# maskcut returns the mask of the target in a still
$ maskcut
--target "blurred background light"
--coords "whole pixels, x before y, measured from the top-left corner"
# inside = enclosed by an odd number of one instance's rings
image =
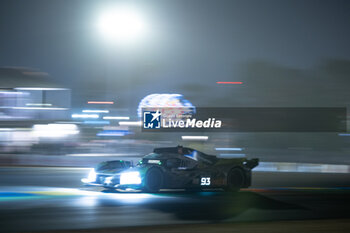
[[[18,90],[29,90],[44,91],[44,90],[48,91],[63,90],[70,90],[67,88],[53,88],[49,87],[51,88],[41,87],[18,87],[13,89]]]
[[[79,133],[78,127],[74,124],[35,124],[32,129],[34,136],[39,137],[65,137],[69,135],[75,135]]]
[[[97,136],[124,136],[130,134],[130,132],[126,130],[104,130],[102,131],[98,133],[97,132]]]
[[[241,151],[244,149],[242,148],[215,148],[215,150],[220,151]]]
[[[140,126],[142,125],[142,121],[122,121],[118,123],[120,124],[118,125],[123,126]]]
[[[72,114],[72,118],[90,118],[95,119],[99,118],[99,115],[97,114]]]
[[[189,108],[191,112],[195,112],[195,106],[189,101],[182,96],[184,95],[178,94],[150,94],[143,98],[139,103],[137,113],[138,111],[138,116],[141,117],[142,113],[142,108],[149,108],[170,107],[179,107],[179,108],[183,107]]]
[[[209,137],[207,136],[181,136],[182,140],[187,140],[200,141],[204,141],[208,140]]]
[[[244,154],[219,154],[218,157],[221,158],[244,158],[247,156]]]
[[[243,82],[226,82],[221,81],[217,82],[217,84],[243,84]]]
[[[101,121],[95,120],[97,121],[84,121],[84,124],[89,124],[102,125],[106,125],[111,123],[108,121]]]
[[[109,113],[109,110],[85,110],[81,111],[84,113]]]
[[[26,106],[42,106],[49,107],[53,105],[49,103],[48,103],[26,103]]]
[[[112,101],[89,101],[86,103],[91,104],[114,104],[114,102]]]
[[[130,117],[125,117],[111,116],[104,116],[103,119],[110,120],[130,120]]]
[[[68,108],[62,108],[46,107],[10,107],[13,109],[28,110],[68,110]]]

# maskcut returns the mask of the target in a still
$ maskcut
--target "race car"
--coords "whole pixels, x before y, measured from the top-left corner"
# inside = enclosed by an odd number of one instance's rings
[[[259,161],[257,158],[253,159],[237,158],[228,159],[224,158],[218,158],[213,155],[209,155],[191,148],[176,146],[178,147],[157,148],[151,153],[143,157],[136,166],[130,166],[130,162],[118,161],[111,161],[99,166],[90,172],[89,177],[81,180],[86,184],[99,185],[109,189],[130,189],[141,190],[145,192],[157,192],[163,189],[209,190],[212,189],[223,189],[227,191],[237,191],[242,188],[251,186],[251,170],[258,165]]]

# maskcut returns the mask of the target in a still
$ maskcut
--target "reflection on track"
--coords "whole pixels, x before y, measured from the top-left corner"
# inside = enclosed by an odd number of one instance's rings
[[[156,194],[111,192],[106,190],[102,192],[87,190],[44,187],[16,186],[18,187],[0,187],[0,225],[2,230],[6,232],[12,231],[66,229],[75,229],[128,226],[168,224],[213,222],[222,221],[254,221],[296,219],[303,219],[345,217],[349,217],[349,189],[316,189],[287,188],[279,189],[247,189],[236,193],[214,192],[199,192],[195,193],[177,192],[164,192]]]
[[[11,219],[11,213],[21,217],[20,219],[28,219],[28,212],[22,210],[29,210],[45,219],[48,215],[60,216],[64,213],[67,217],[71,216],[72,212],[83,217],[88,213],[96,219],[103,219],[104,215],[110,214],[117,216],[123,215],[129,218],[124,224],[134,225],[133,218],[148,219],[147,215],[157,215],[158,219],[154,219],[147,224],[162,224],[174,220],[179,221],[215,221],[233,218],[250,209],[263,210],[280,210],[301,209],[298,205],[292,204],[277,200],[271,198],[251,191],[244,191],[236,193],[214,192],[198,192],[194,193],[178,192],[164,192],[156,194],[111,192],[106,190],[99,192],[74,189],[50,188],[42,188],[34,187],[32,191],[29,186],[27,191],[0,192],[0,196],[1,218],[8,223],[15,219]],[[79,221],[88,221],[83,218]],[[116,221],[117,225],[122,223]],[[39,220],[34,218],[34,222]],[[11,210],[17,210],[13,213]]]
[[[80,188],[80,179],[86,175],[86,170],[46,168],[7,168],[0,170],[0,231],[8,232],[29,230],[33,231],[42,230],[79,229],[168,224],[198,223],[223,221],[227,222],[286,220],[323,218],[343,218],[350,217],[350,189],[341,187],[348,187],[350,174],[284,173],[277,173],[259,172],[253,174],[253,188],[243,190],[237,193],[213,192],[199,192],[167,191],[156,194],[150,194],[135,192],[113,192],[97,188]]]

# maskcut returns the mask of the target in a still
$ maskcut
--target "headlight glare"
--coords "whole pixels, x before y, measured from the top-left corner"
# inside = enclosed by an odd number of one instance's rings
[[[91,170],[88,176],[88,180],[92,182],[92,181],[96,181],[96,173],[94,168],[92,169]]]
[[[104,183],[108,185],[112,183],[113,177],[112,176],[110,177],[106,177],[104,181]]]
[[[126,172],[122,173],[120,179],[120,183],[121,185],[128,184],[141,184],[141,178],[140,173],[136,171],[137,172]]]

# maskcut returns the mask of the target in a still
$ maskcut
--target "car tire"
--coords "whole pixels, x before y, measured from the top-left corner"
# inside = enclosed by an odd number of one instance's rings
[[[144,186],[143,191],[152,193],[159,192],[159,191],[163,185],[163,182],[164,178],[163,173],[160,169],[156,168],[152,168],[148,170],[145,176],[144,182]]]
[[[240,190],[239,189],[243,187],[245,182],[245,176],[243,170],[239,168],[232,168],[229,172],[227,178],[227,184],[226,191],[232,192],[236,192]]]

